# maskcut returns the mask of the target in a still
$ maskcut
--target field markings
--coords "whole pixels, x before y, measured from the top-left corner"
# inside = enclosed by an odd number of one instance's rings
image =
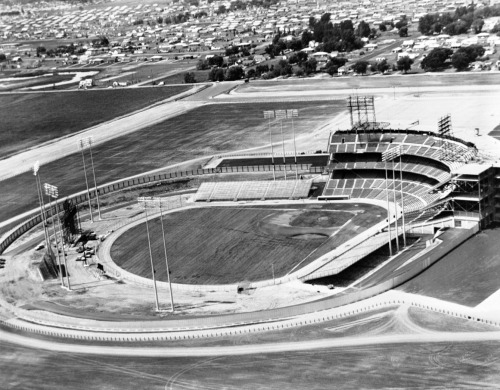
[[[352,218],[330,235],[321,245],[316,248],[310,253],[301,261],[284,276],[288,276],[292,273],[302,264],[308,259],[317,251],[325,245],[336,235],[345,227],[351,222]],[[311,263],[311,267],[313,266],[312,265],[317,261],[315,261]],[[335,250],[337,248],[335,248],[331,250]],[[320,266],[320,264],[317,265]]]

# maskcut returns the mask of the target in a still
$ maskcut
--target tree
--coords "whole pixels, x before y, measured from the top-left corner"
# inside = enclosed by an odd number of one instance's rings
[[[368,37],[370,34],[370,28],[368,23],[364,22],[364,20],[362,20],[358,25],[356,32],[356,35],[359,37]]]
[[[224,79],[224,73],[223,69],[219,68],[212,68],[209,74],[209,80],[212,81],[223,81]]]
[[[452,66],[458,71],[462,71],[467,69],[470,63],[469,58],[466,53],[457,51],[457,52],[452,55],[451,60]]]
[[[328,74],[332,76],[338,74],[338,69],[339,67],[330,61],[326,64],[326,65],[325,69]]]
[[[46,49],[44,46],[38,46],[36,49],[36,53],[37,57],[39,57],[44,54],[45,54],[47,50]]]
[[[387,28],[385,24],[383,23],[382,22],[379,26],[379,30],[382,32],[388,31],[387,30]]]
[[[196,83],[197,81],[193,72],[188,72],[184,74],[184,81],[186,84],[191,83]]]
[[[308,75],[311,73],[316,72],[317,64],[317,60],[314,58],[310,58],[305,62],[304,62],[302,67],[305,73]]]
[[[367,70],[369,64],[367,61],[361,60],[353,64],[352,68],[356,74],[365,74]]]
[[[63,227],[63,231],[65,242],[72,242],[74,236],[78,234],[78,225],[76,216],[77,214],[77,209],[75,205],[69,200],[65,200],[63,204],[63,208],[64,212],[61,218],[61,222]]]
[[[4,53],[0,53],[0,62],[5,62],[7,59],[5,54]]]
[[[240,66],[230,66],[227,72],[226,79],[226,80],[230,81],[242,79],[244,75],[244,72],[242,67]]]
[[[398,32],[400,37],[407,37],[408,35],[408,29],[405,25],[404,27],[400,28]]]
[[[203,70],[208,69],[209,65],[208,66],[208,62],[209,61],[200,59],[197,63],[196,67],[198,71],[199,70]]]
[[[213,66],[222,67],[224,60],[222,56],[214,55],[214,56],[207,59],[208,64],[209,66]]]
[[[397,69],[406,73],[411,69],[411,65],[413,64],[413,60],[409,57],[407,56],[403,56],[405,57],[401,57],[397,62]]]
[[[224,5],[220,5],[217,11],[215,12],[218,14],[225,14],[227,10],[225,6]]]
[[[257,75],[257,73],[255,69],[252,68],[250,69],[246,72],[246,77],[250,79],[251,78],[255,78]]]
[[[389,69],[390,67],[390,66],[385,58],[384,60],[380,61],[378,61],[373,67],[372,65],[372,69],[375,69],[380,72],[383,73]]]
[[[478,18],[473,21],[471,27],[474,32],[474,34],[480,34],[484,25],[484,21],[482,18]]]
[[[446,48],[435,48],[422,60],[421,65],[422,69],[429,71],[434,71],[442,69],[445,67],[445,63],[449,57],[453,54],[453,50]]]

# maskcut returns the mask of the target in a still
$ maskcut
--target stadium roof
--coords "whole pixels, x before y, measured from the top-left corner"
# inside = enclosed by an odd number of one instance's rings
[[[470,164],[466,164],[458,168],[453,172],[460,175],[479,175],[489,169],[491,166],[487,164],[482,164],[472,163]]]

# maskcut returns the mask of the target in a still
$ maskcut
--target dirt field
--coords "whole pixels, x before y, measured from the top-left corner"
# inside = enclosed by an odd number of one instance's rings
[[[320,256],[332,250],[350,238],[381,220],[382,209],[370,205],[325,204],[304,206],[291,205],[248,207],[213,207],[187,210],[164,215],[165,233],[168,241],[167,248],[172,280],[179,283],[198,284],[227,284],[272,278],[272,263],[276,277],[284,276],[294,268],[304,266]],[[131,272],[149,278],[151,274],[145,224],[140,224],[125,232],[114,244],[111,251],[112,258],[118,265]],[[167,281],[160,221],[156,219],[150,222],[149,226],[157,279]]]
[[[267,131],[267,122],[263,117],[262,111],[266,109],[278,109],[283,107],[280,103],[207,105],[158,124],[111,140],[92,148],[97,179],[100,184],[154,169],[199,157],[241,149],[262,146],[268,142]],[[68,195],[85,189],[82,158],[75,145],[73,154],[42,166],[40,172],[42,181],[58,185],[60,196]],[[3,201],[0,205],[0,220],[7,219],[37,206],[36,188],[32,173],[28,172],[3,181],[0,191]],[[290,107],[299,109],[301,117],[294,121],[297,134],[304,134],[328,120],[333,114],[344,110],[344,101],[337,102],[313,102],[295,103]],[[291,128],[285,139],[292,139]]]
[[[186,90],[190,87],[176,86],[163,88],[113,89],[102,91],[81,91],[58,93],[24,93],[0,94],[0,119],[3,128],[10,130],[0,132],[0,158],[4,158],[10,155],[53,139],[71,134],[92,126],[145,107],[159,101],[163,100]],[[119,100],[120,104],[112,104]]]
[[[331,388],[332,384],[341,389],[382,389],[393,388],[444,389],[495,388],[500,379],[500,355],[497,342],[429,343],[408,343],[347,347],[295,352],[261,353],[257,355],[165,358],[96,356],[76,353],[70,346],[66,352],[58,353],[18,346],[2,341],[0,345],[2,352],[0,356],[0,378],[5,388],[68,389],[85,389],[92,388],[125,390],[141,388],[154,389],[177,389],[181,388],[204,389],[319,389]],[[295,341],[320,337],[341,337],[342,333],[363,335],[392,334],[413,334],[429,330],[416,326],[411,320],[412,313],[393,309],[381,310],[332,322],[289,330],[221,339],[218,344],[237,347],[259,339],[269,342],[281,341],[291,344]],[[459,329],[454,321],[459,319],[446,319],[450,329]],[[441,323],[444,316],[437,314],[434,320]],[[201,341],[205,345],[213,345],[213,341]],[[418,313],[426,317],[430,312]]]
[[[500,262],[498,257],[500,237],[500,228],[485,230],[473,237],[450,253],[438,262],[413,279],[398,288],[400,290],[432,297],[453,302],[472,307],[476,306],[500,288],[500,281],[498,276],[500,272]]]

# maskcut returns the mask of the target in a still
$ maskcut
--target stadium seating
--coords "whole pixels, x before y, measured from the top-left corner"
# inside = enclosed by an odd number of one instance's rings
[[[308,197],[312,184],[310,180],[280,180],[276,181],[258,181],[214,182],[206,182],[202,183],[194,197],[194,201],[222,201],[245,200],[278,199],[299,199]]]

